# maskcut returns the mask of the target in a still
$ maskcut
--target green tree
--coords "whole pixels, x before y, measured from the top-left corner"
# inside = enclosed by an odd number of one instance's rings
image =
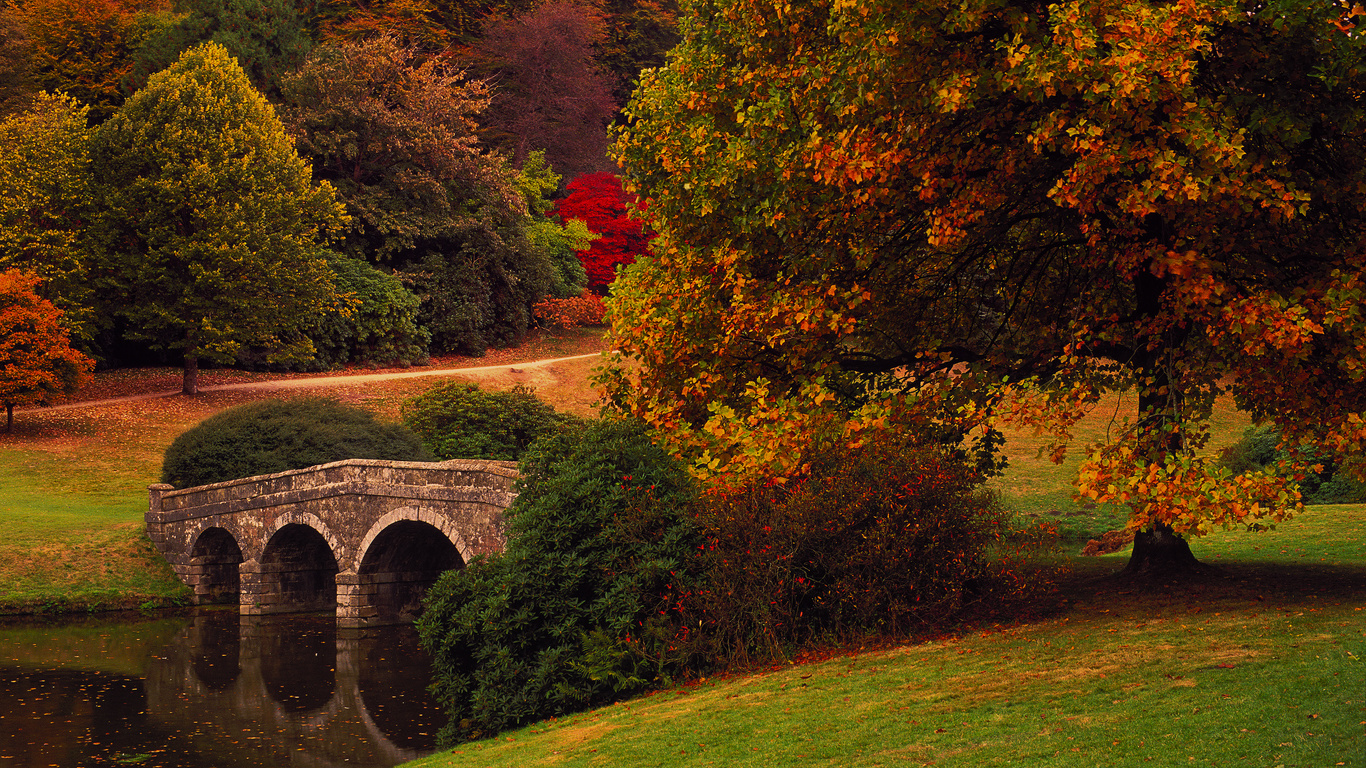
[[[576,420],[556,413],[554,408],[537,397],[532,389],[519,385],[508,391],[484,391],[473,383],[453,382],[431,388],[419,396],[405,400],[401,409],[404,424],[420,436],[425,446],[440,460],[470,458],[518,461],[534,441]]]
[[[662,237],[613,290],[615,344],[642,364],[610,380],[616,401],[668,433],[702,473],[799,474],[812,437],[828,424],[853,443],[886,429],[935,431],[990,451],[999,419],[1048,427],[1066,445],[1069,426],[1102,391],[1137,386],[1141,414],[1093,449],[1078,478],[1079,494],[1126,509],[1138,536],[1131,568],[1193,565],[1183,538],[1225,524],[1257,528],[1299,507],[1287,478],[1227,473],[1199,454],[1214,396],[1230,391],[1244,410],[1277,423],[1292,441],[1322,445],[1343,456],[1366,456],[1366,328],[1359,307],[1366,294],[1366,127],[1359,102],[1366,83],[1361,7],[1326,2],[1205,0],[1166,4],[1071,0],[1046,6],[986,0],[945,10],[938,2],[694,1],[669,66],[645,75],[617,148]]]
[[[0,270],[0,401],[6,412],[6,433],[11,430],[15,405],[47,402],[71,393],[88,381],[94,364],[92,360],[70,347],[68,334],[61,322],[61,311],[34,291],[40,279],[16,269]]]
[[[40,93],[28,109],[0,122],[0,229],[0,268],[21,268],[42,279],[39,290],[64,312],[64,322],[82,339],[90,338],[93,319],[88,265],[82,239],[89,207],[89,149],[88,108],[78,106],[71,97]]]
[[[421,317],[436,350],[481,354],[489,347],[519,343],[531,323],[531,307],[546,294],[552,272],[548,257],[528,242],[526,201],[515,185],[515,173],[501,156],[484,151],[474,134],[474,118],[487,104],[487,88],[480,82],[466,82],[456,73],[387,37],[317,48],[297,75],[285,81],[286,111],[302,152],[313,161],[314,175],[335,185],[352,219],[341,246],[348,255],[397,270],[423,302]]]
[[[652,444],[640,424],[605,419],[537,440],[522,461],[518,497],[508,512],[509,537],[505,551],[443,575],[427,594],[425,612],[417,623],[423,646],[433,657],[433,690],[451,717],[439,736],[443,744],[491,737],[502,730],[635,695],[683,672],[682,659],[674,647],[671,606],[697,582],[700,535],[694,520],[696,487],[684,468],[664,450]]]
[[[151,33],[139,48],[132,69],[124,84],[125,90],[133,91],[142,86],[148,76],[174,63],[183,51],[202,42],[212,41],[223,45],[245,70],[253,85],[272,100],[278,99],[280,78],[300,64],[313,45],[308,9],[293,0],[184,0],[176,4],[177,12],[174,21]]]
[[[196,394],[199,360],[231,362],[245,345],[267,349],[271,360],[306,359],[313,355],[312,345],[295,331],[338,301],[325,255],[326,237],[346,221],[330,185],[313,183],[308,168],[270,106],[223,47],[209,42],[186,52],[174,66],[156,75],[96,132],[91,151],[93,176],[99,180],[100,215],[98,225],[102,265],[118,298],[116,313],[128,322],[130,336],[184,355],[184,393]]]
[[[558,191],[561,178],[546,161],[544,151],[529,152],[514,182],[526,201],[530,217],[525,228],[529,243],[544,254],[552,269],[548,292],[550,298],[571,298],[581,295],[588,287],[588,277],[577,253],[587,250],[597,238],[582,221],[576,220],[560,223],[548,215],[556,204],[548,197]]]

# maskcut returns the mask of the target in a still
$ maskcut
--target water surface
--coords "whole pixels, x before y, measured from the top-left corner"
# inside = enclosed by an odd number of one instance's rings
[[[411,625],[338,631],[333,615],[241,617],[233,610],[201,610],[188,617],[167,620],[0,626],[0,766],[68,767],[133,765],[160,768],[234,768],[252,766],[368,766],[384,768],[431,753],[444,718],[426,690],[431,668]]]

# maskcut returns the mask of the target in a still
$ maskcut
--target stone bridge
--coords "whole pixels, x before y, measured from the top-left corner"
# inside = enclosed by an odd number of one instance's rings
[[[354,459],[285,472],[178,490],[167,484],[152,485],[146,521],[149,537],[183,582],[193,588],[196,603],[237,603],[242,615],[335,610],[339,626],[364,626],[399,623],[416,617],[424,592],[443,571],[463,567],[473,556],[501,551],[504,543],[502,513],[512,503],[517,472],[515,462],[460,460],[435,463]]]

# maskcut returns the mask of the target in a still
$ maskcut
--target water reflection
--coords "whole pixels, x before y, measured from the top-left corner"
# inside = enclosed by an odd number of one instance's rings
[[[185,620],[45,628],[0,626],[0,764],[22,766],[134,765],[179,768],[257,766],[390,766],[430,753],[443,718],[426,691],[430,667],[410,626],[338,631],[333,616],[240,617],[235,611],[207,610]]]

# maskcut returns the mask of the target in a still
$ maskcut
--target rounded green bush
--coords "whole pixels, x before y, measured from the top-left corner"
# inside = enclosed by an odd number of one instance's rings
[[[284,471],[352,458],[423,461],[432,459],[417,436],[402,425],[379,423],[370,412],[328,399],[308,398],[291,400],[265,400],[234,407],[214,415],[177,437],[164,455],[161,481],[182,488]]]
[[[518,461],[534,440],[555,430],[572,418],[558,414],[552,407],[536,397],[532,389],[519,385],[508,391],[486,391],[471,383],[453,382],[437,386],[403,403],[401,411],[404,423],[419,435],[427,449],[441,460],[462,458]]]
[[[440,736],[443,744],[485,738],[507,728],[624,698],[659,684],[681,669],[669,607],[696,577],[698,537],[691,510],[697,494],[693,479],[677,461],[649,440],[641,424],[606,419],[587,426],[578,423],[537,442],[522,460],[518,497],[510,510],[507,550],[445,574],[427,593],[425,611],[418,623],[423,645],[434,658],[434,690],[452,718]]]

